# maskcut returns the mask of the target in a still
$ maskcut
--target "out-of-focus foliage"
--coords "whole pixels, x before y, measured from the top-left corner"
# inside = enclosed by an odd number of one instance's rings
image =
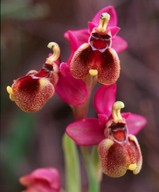
[[[48,13],[48,8],[46,4],[37,4],[34,6],[32,6],[31,2],[30,2],[27,0],[26,1],[18,0],[10,1],[12,0],[8,0],[6,1],[2,1],[1,8],[1,18],[4,19],[10,19],[8,18],[24,20],[40,18],[46,16]]]

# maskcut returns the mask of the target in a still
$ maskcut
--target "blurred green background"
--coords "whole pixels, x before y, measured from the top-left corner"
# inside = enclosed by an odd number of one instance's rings
[[[159,100],[159,67],[158,63],[159,59],[159,0],[112,0],[71,0],[67,1],[61,0],[2,0],[1,3],[1,102],[1,136],[0,149],[1,163],[0,188],[2,192],[17,192],[23,189],[18,182],[19,177],[26,174],[39,167],[46,167],[51,166],[59,169],[61,176],[61,182],[63,187],[65,186],[64,179],[64,164],[61,140],[64,133],[66,125],[73,120],[71,109],[57,96],[48,102],[40,112],[28,114],[20,111],[16,105],[10,101],[6,92],[6,86],[11,85],[13,80],[23,75],[32,69],[39,69],[50,51],[46,46],[50,41],[56,41],[60,45],[62,52],[62,61],[66,61],[69,55],[69,43],[64,39],[63,34],[67,29],[79,29],[87,27],[87,22],[91,20],[98,10],[108,5],[114,5],[118,15],[118,26],[121,27],[120,35],[127,40],[129,46],[127,50],[119,55],[121,62],[121,75],[118,83],[118,92],[117,99],[123,101],[126,105],[125,111],[129,111],[143,115],[147,118],[148,122],[147,126],[139,133],[138,137],[143,154],[144,161],[142,170],[140,174],[135,176],[128,172],[124,177],[117,179],[112,179],[106,176],[103,179],[101,192],[138,192],[155,192],[159,191],[159,184],[158,180],[159,176]],[[87,183],[85,171],[82,165],[82,172],[83,192],[86,192]],[[96,115],[92,107],[91,115]]]

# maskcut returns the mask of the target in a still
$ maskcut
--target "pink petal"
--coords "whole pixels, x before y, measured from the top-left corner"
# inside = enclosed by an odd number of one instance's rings
[[[106,12],[110,14],[110,20],[108,26],[116,26],[117,24],[117,17],[116,12],[113,6],[108,6],[104,8],[99,11],[98,12],[95,16],[92,21],[93,22],[98,25],[99,23],[100,18],[101,14]]]
[[[104,139],[104,127],[99,125],[98,119],[94,118],[89,118],[78,121],[77,121],[68,125],[66,129],[66,133],[79,145],[87,145],[85,146],[95,145],[99,143],[100,141]]]
[[[145,126],[147,122],[146,118],[143,117],[143,116],[131,113],[130,112],[128,116],[128,113],[122,113],[122,115],[126,120],[127,125],[129,134],[131,134],[136,135],[140,130],[141,132],[142,127],[143,129],[144,127]]]
[[[116,84],[112,84],[114,85],[105,86],[101,86],[96,93],[94,99],[94,105],[96,110],[98,114],[103,114],[107,115],[108,118],[111,114],[112,112],[112,108],[114,101],[115,103],[116,97]]]
[[[115,37],[118,32],[119,32],[120,28],[115,26],[113,27],[109,27],[109,29],[111,32],[112,37]]]
[[[60,66],[60,70],[61,74],[60,74],[58,82],[55,87],[55,89],[58,95],[67,103],[73,106],[75,106],[83,103],[87,97],[88,95],[88,93],[86,85],[82,80],[73,78],[70,72],[69,65],[68,67],[67,63],[62,63]]]
[[[122,38],[119,36],[115,36],[115,38],[113,38],[112,43],[112,48],[116,50],[117,53],[119,53],[125,50],[128,46],[127,42]]]
[[[99,123],[101,126],[105,126],[106,123],[109,118],[110,117],[104,114],[98,114],[98,117]]]
[[[89,32],[90,34],[95,26],[96,28],[97,26],[98,25],[92,22],[88,22],[88,26]]]
[[[33,184],[34,185],[38,184],[39,185],[41,180],[41,185],[43,185],[43,182],[46,181],[47,181],[50,186],[55,189],[59,189],[60,187],[60,180],[59,173],[56,169],[52,168],[40,168],[34,171],[30,174],[22,177],[20,179],[20,183],[24,185],[25,186],[29,186]],[[38,180],[37,184],[36,181],[36,180]]]
[[[72,56],[79,46],[83,44],[83,43],[87,43],[88,41],[89,36],[88,29],[82,29],[80,30],[68,30],[68,31],[64,33],[64,37],[69,41],[71,49],[71,55],[68,61],[70,61],[72,57]]]

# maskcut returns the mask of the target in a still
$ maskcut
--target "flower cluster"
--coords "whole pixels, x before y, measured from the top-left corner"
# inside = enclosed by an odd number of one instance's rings
[[[116,93],[117,89],[116,82],[120,75],[120,62],[118,54],[127,48],[127,42],[119,36],[117,34],[120,29],[117,25],[117,16],[115,10],[112,6],[108,6],[99,11],[88,25],[88,29],[82,29],[74,31],[69,30],[63,35],[70,43],[71,50],[69,58],[66,62],[60,62],[60,49],[58,44],[54,42],[49,43],[48,47],[52,49],[53,53],[48,56],[40,71],[31,70],[26,75],[15,80],[12,85],[7,87],[10,98],[13,101],[25,112],[35,112],[40,110],[44,105],[48,99],[52,98],[55,92],[67,103],[72,107],[76,120],[68,125],[66,129],[66,134],[77,144],[81,146],[98,146],[98,153],[99,161],[101,166],[102,172],[111,177],[119,177],[124,175],[127,170],[131,170],[135,174],[139,173],[142,166],[142,157],[140,147],[135,136],[146,124],[146,119],[139,115],[131,113],[121,113],[121,109],[124,108],[124,103],[120,101],[116,101]],[[56,169],[48,169],[40,169],[35,171],[29,175],[21,178],[20,182],[28,188],[26,192],[36,191],[59,192],[59,176]],[[101,85],[94,96],[94,104],[97,114],[97,118],[87,118],[86,113],[91,93],[93,88],[98,81]]]

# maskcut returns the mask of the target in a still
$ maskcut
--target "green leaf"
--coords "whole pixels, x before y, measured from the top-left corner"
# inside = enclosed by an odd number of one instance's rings
[[[66,186],[66,192],[80,192],[81,190],[81,182],[80,173],[79,160],[78,153],[76,145],[72,140],[71,138],[70,138],[65,134],[63,138],[63,147],[65,159],[65,168]]]

